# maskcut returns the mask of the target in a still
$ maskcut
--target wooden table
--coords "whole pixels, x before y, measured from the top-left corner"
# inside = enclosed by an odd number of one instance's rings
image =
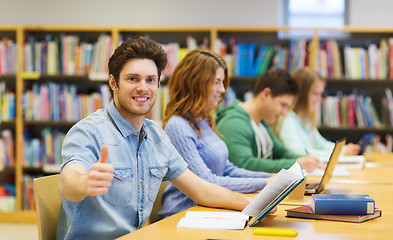
[[[176,226],[180,219],[185,215],[186,211],[182,212],[119,238],[120,240],[133,239],[185,239],[187,240],[196,239],[286,239],[281,237],[254,236],[252,232],[257,227],[264,227],[298,230],[298,237],[289,239],[357,239],[393,239],[393,166],[391,167],[380,167],[366,168],[361,171],[350,171],[352,183],[330,182],[326,189],[326,193],[369,194],[376,202],[376,206],[382,210],[382,217],[361,223],[350,223],[320,220],[316,220],[293,218],[287,218],[285,210],[297,206],[285,205],[279,205],[277,213],[266,217],[254,227],[247,227],[243,230],[217,230],[195,229],[177,229]],[[226,211],[228,210],[201,207],[197,206],[188,210],[197,211]],[[304,202],[310,202],[310,196],[306,196]],[[375,183],[363,183],[358,181],[371,181]],[[388,163],[385,157],[381,162]],[[335,178],[332,180],[339,180],[343,178]]]

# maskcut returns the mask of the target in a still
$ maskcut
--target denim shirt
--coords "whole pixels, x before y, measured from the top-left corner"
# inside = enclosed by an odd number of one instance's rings
[[[107,194],[94,197],[89,196],[79,202],[72,202],[62,199],[56,239],[111,239],[119,237],[142,227],[149,216],[161,182],[174,179],[184,172],[187,167],[186,163],[179,155],[165,133],[158,124],[152,121],[145,119],[142,129],[139,133],[122,117],[115,107],[112,100],[107,109],[101,109],[90,115],[73,126],[67,134],[63,143],[62,156],[64,161],[61,167],[61,173],[69,163],[79,163],[89,171],[91,167],[100,157],[100,150],[103,145],[107,145],[109,150],[108,160],[114,167],[114,178]]]

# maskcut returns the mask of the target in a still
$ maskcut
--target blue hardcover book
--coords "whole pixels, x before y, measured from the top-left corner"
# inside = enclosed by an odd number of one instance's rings
[[[236,66],[238,66],[238,76],[246,76],[246,60],[247,48],[247,44],[243,43],[239,43],[237,46],[238,55],[237,62]]]
[[[256,76],[257,76],[258,71],[260,67],[262,64],[267,47],[266,45],[262,45],[259,50],[257,57],[255,61],[253,75]]]
[[[255,48],[255,44],[250,43],[252,44],[246,44],[246,56],[245,63],[246,61],[245,67],[246,67],[245,71],[245,75],[248,76],[254,76],[254,66]]]
[[[375,202],[369,195],[353,194],[312,194],[312,201],[310,206],[315,214],[326,214],[349,215],[361,215],[374,214],[375,210]]]

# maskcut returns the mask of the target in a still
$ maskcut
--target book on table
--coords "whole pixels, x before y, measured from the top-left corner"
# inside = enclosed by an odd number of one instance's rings
[[[315,214],[312,210],[309,205],[305,205],[303,206],[302,206],[290,209],[286,209],[287,213],[286,217],[300,218],[309,219],[313,219],[326,220],[335,221],[350,222],[359,223],[376,218],[382,216],[382,211],[380,210],[375,210],[374,214],[368,215],[346,215],[324,214]]]
[[[375,208],[375,202],[369,195],[363,194],[313,194],[311,204],[310,206],[314,213],[319,214],[329,214],[352,215],[359,215],[374,214]]]
[[[290,193],[294,189],[302,182],[304,181],[303,171],[299,163],[295,162],[288,170],[283,169],[265,186],[243,210],[241,213],[237,212],[196,212],[188,211],[184,217],[179,222],[177,226],[179,228],[194,228],[217,229],[243,229],[247,225],[252,226],[262,219]],[[252,218],[249,222],[250,216]]]

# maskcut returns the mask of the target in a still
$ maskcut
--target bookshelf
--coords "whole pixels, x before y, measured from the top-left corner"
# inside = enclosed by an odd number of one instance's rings
[[[278,28],[263,28],[253,27],[243,29],[229,28],[217,29],[217,38],[219,42],[223,42],[230,46],[233,39],[237,44],[243,43],[255,45],[254,58],[258,59],[259,49],[265,45],[274,45],[275,49],[288,48],[290,53],[293,44],[297,52],[293,56],[305,51],[306,52],[305,65],[314,67],[328,81],[324,96],[333,96],[340,92],[344,95],[355,93],[365,98],[369,96],[375,108],[377,115],[382,122],[380,126],[362,126],[357,120],[355,126],[350,127],[345,125],[331,126],[322,123],[319,128],[321,133],[328,138],[334,140],[344,137],[349,141],[356,143],[365,133],[375,133],[379,135],[383,138],[386,134],[393,134],[392,129],[392,125],[388,123],[386,110],[381,101],[385,94],[385,88],[393,89],[393,75],[389,77],[389,69],[388,52],[385,53],[385,73],[375,73],[382,70],[375,71],[375,66],[369,68],[366,61],[364,66],[359,66],[361,63],[357,54],[355,58],[348,58],[344,54],[345,49],[348,47],[368,50],[370,45],[374,45],[378,51],[382,52],[381,41],[383,38],[386,44],[393,35],[392,29],[388,28],[356,28],[346,27],[342,29],[300,29]],[[231,86],[235,91],[237,98],[243,99],[245,93],[252,89],[256,78],[248,73],[243,74],[236,71],[236,59],[234,65],[235,70],[232,74],[231,81]],[[332,62],[330,67],[327,62],[322,62],[322,56],[328,57],[328,47],[330,50],[335,48],[339,55],[337,58],[340,68],[336,68],[336,64]],[[305,32],[310,31],[307,37],[301,37],[296,41],[291,40],[284,38],[278,39],[278,33],[280,32],[284,35],[288,32],[293,32],[300,37]],[[369,73],[366,75],[350,74],[346,64],[358,71],[366,67]],[[287,65],[287,70],[298,69],[302,67],[296,59],[289,59],[293,66]],[[270,60],[269,66],[275,65],[275,55]],[[336,37],[326,38],[327,33],[331,33]],[[365,51],[366,55],[362,57],[367,58],[369,51]],[[238,53],[238,58],[242,58],[242,54]],[[332,53],[329,58],[334,58]],[[239,48],[235,51],[240,51]]]
[[[44,43],[50,41],[60,40],[65,36],[76,36],[70,42],[77,40],[77,47],[83,42],[93,44],[99,41],[101,35],[107,36],[105,43],[111,45],[110,55],[120,42],[132,36],[139,35],[149,36],[170,49],[180,49],[180,54],[185,54],[188,48],[199,47],[206,47],[217,51],[223,42],[230,47],[234,40],[238,43],[254,44],[255,48],[254,57],[258,57],[258,52],[262,45],[268,45],[283,48],[304,44],[323,41],[322,32],[329,31],[348,33],[345,37],[336,40],[341,52],[346,45],[351,44],[355,47],[365,47],[372,43],[379,45],[381,39],[393,37],[393,28],[358,28],[346,27],[342,29],[292,29],[287,27],[259,26],[230,27],[226,26],[165,26],[159,27],[149,26],[53,26],[0,26],[0,40],[6,37],[14,41],[18,49],[16,53],[16,71],[11,73],[0,73],[0,83],[5,82],[7,89],[15,95],[15,118],[0,123],[0,130],[10,129],[13,134],[14,140],[15,165],[0,171],[0,184],[3,183],[5,174],[13,176],[15,185],[15,209],[10,212],[0,212],[0,222],[36,222],[35,210],[26,209],[24,205],[25,197],[23,180],[25,176],[34,175],[45,175],[55,173],[56,169],[39,166],[25,166],[26,154],[22,143],[26,141],[26,131],[30,131],[32,138],[40,138],[43,130],[48,128],[57,130],[65,133],[74,123],[80,119],[83,115],[73,118],[55,118],[49,117],[43,118],[27,117],[29,109],[26,105],[26,93],[50,84],[55,86],[72,85],[77,87],[77,93],[90,95],[98,90],[98,86],[106,84],[105,72],[91,75],[89,71],[74,70],[75,62],[70,62],[67,68],[62,67],[48,72],[48,67],[42,67],[38,70],[31,66],[27,68],[26,62],[27,58],[25,48],[28,43]],[[349,93],[354,88],[371,95],[379,115],[382,113],[381,95],[386,87],[393,90],[393,81],[388,80],[356,79],[349,80],[344,74],[341,78],[329,78],[326,93],[333,94],[339,89],[344,92]],[[345,136],[357,139],[362,135],[369,132],[375,132],[382,135],[393,132],[393,127],[371,128],[364,128],[320,127],[321,133],[329,137]],[[252,75],[237,76],[233,70],[231,80],[231,85],[235,90],[238,98],[242,98],[244,93],[253,87],[256,77]],[[165,82],[171,72],[164,72],[160,98],[162,103],[157,104],[152,117],[159,120],[163,114],[160,105],[165,105],[165,99],[167,95],[165,88]],[[308,32],[310,37],[302,38],[307,42],[295,41],[278,37],[279,32]],[[37,44],[37,48],[46,50],[44,45]],[[235,68],[232,62],[229,68]],[[233,54],[229,47],[228,54]],[[171,65],[176,66],[176,57],[175,62]],[[42,61],[42,65],[49,62]],[[42,96],[41,91],[36,94]]]

